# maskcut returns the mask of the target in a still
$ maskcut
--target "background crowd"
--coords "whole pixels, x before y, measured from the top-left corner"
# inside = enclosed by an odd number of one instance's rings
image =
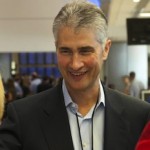
[[[4,89],[5,93],[5,103],[6,105],[10,102],[14,100],[17,100],[21,98],[35,94],[43,91],[53,87],[57,85],[57,84],[61,78],[56,78],[52,76],[42,76],[44,77],[39,76],[37,72],[33,72],[31,75],[23,74],[16,74],[14,75],[6,81],[3,80]],[[145,89],[143,84],[142,82],[137,80],[136,77],[136,73],[132,71],[127,75],[123,76],[122,80],[124,85],[124,87],[122,91],[123,93],[129,95],[139,98],[141,98],[140,93],[141,95],[141,91]],[[117,90],[114,84],[109,84],[107,83],[107,79],[108,78],[104,77],[104,82],[102,83],[110,88],[115,89]]]
[[[12,78],[7,79],[7,81],[2,80],[3,82],[4,89],[5,93],[5,103],[6,107],[4,108],[7,108],[7,104],[15,100],[18,100],[24,97],[26,97],[43,91],[53,87],[56,86],[56,85],[60,79],[61,78],[57,78],[50,76],[52,77],[46,76],[41,77],[36,73],[38,72],[34,72],[30,75],[24,74],[16,74],[11,77]]]

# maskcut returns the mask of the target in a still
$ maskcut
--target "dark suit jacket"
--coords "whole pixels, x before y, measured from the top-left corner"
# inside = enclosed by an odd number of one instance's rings
[[[14,102],[9,104],[7,113],[8,117],[4,120],[0,128],[0,150],[74,150],[73,146],[67,113],[65,107],[61,84],[53,89],[42,92],[36,95],[25,98]],[[149,115],[150,109],[150,105],[147,103],[124,95],[110,89],[104,88],[105,95],[106,101],[105,113],[104,132],[104,150],[133,150],[136,143],[140,134],[146,123]]]

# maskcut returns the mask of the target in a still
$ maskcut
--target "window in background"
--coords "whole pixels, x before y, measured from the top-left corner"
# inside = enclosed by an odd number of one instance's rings
[[[36,69],[35,67],[34,67],[28,67],[28,74],[30,75],[37,70]]]
[[[38,53],[36,54],[37,60],[37,64],[44,64],[45,63],[44,60],[44,54],[46,53]]]
[[[53,53],[53,63],[56,64],[57,64],[57,57],[56,53]]]
[[[28,64],[36,64],[36,54],[34,53],[28,53]]]
[[[56,67],[53,68],[54,77],[58,78],[61,77],[61,74],[58,68]]]
[[[52,64],[53,62],[53,53],[45,53],[45,64]]]
[[[27,53],[19,53],[19,60],[20,64],[23,64],[21,65],[26,64],[27,64],[28,60],[27,59]]]
[[[38,75],[42,77],[43,76],[45,76],[45,68],[43,67],[38,67],[37,66],[36,71],[38,74]]]
[[[54,52],[44,52],[38,53],[34,52],[36,53],[19,53],[18,56],[19,63],[18,64],[18,69],[19,73],[23,74],[27,74],[30,75],[34,72],[36,72],[38,73],[40,77],[45,76],[52,76],[58,78],[61,76],[61,75],[57,67],[57,60],[56,53]]]
[[[20,67],[20,71],[19,69],[20,73],[21,74],[28,74],[28,68],[24,67]]]
[[[51,68],[46,68],[45,71],[45,75],[48,76],[54,76],[53,73],[53,69]]]

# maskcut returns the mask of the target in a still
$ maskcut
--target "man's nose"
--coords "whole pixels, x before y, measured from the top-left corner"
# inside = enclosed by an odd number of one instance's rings
[[[77,70],[81,68],[81,66],[82,68],[84,64],[82,59],[80,55],[78,54],[73,54],[71,60],[70,66],[73,70]]]

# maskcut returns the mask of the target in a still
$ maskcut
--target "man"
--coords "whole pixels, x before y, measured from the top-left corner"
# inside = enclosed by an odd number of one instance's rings
[[[37,92],[37,88],[39,84],[41,84],[42,81],[39,77],[38,73],[37,72],[33,72],[31,76],[32,78],[31,77],[31,82],[30,86],[31,94],[36,94]]]
[[[47,76],[43,76],[42,81],[37,87],[37,93],[44,91],[48,89],[52,88],[52,79],[51,78]]]
[[[60,11],[54,20],[53,29],[55,40],[59,68],[63,77],[63,81],[59,83],[56,87],[52,89],[10,104],[8,110],[8,117],[4,121],[0,129],[0,150],[133,150],[136,143],[149,115],[150,109],[150,105],[143,102],[119,93],[107,88],[103,87],[100,81],[100,73],[103,63],[107,58],[111,44],[111,42],[107,37],[107,21],[102,11],[96,6],[85,1],[77,0],[79,1],[73,1],[65,5]]]
[[[130,95],[136,97],[136,98],[140,98],[141,91],[144,90],[144,86],[142,82],[141,82],[136,79],[136,75],[135,72],[131,71],[133,72],[130,72],[129,76],[130,80]]]

